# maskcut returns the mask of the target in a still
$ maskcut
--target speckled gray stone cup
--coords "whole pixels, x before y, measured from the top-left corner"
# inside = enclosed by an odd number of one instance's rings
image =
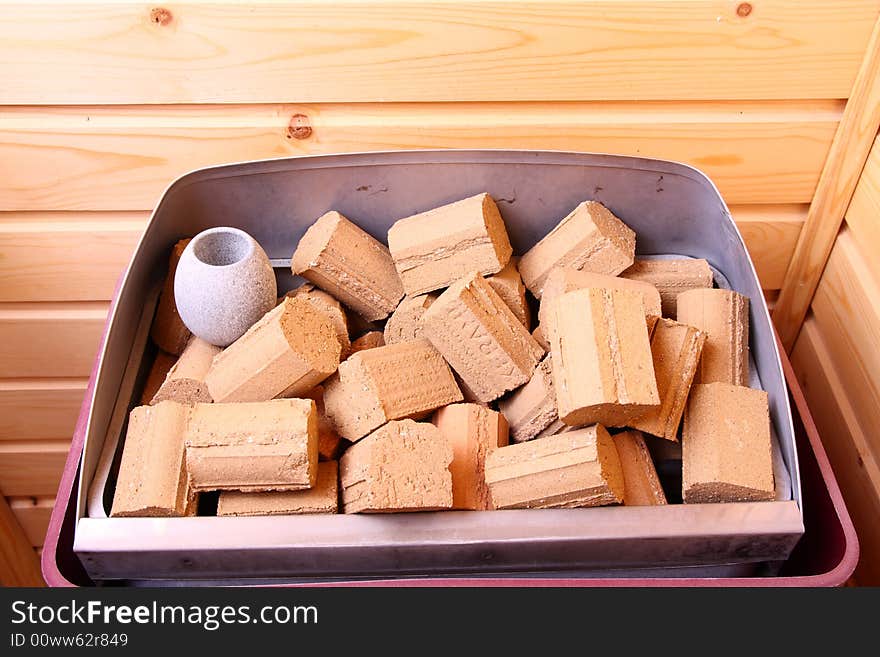
[[[182,254],[175,275],[174,289],[176,305],[181,319],[193,334],[217,346],[225,347],[245,333],[254,323],[275,306],[277,295],[276,280],[267,255],[253,237],[242,230],[230,227],[218,227],[201,232],[192,239]]]

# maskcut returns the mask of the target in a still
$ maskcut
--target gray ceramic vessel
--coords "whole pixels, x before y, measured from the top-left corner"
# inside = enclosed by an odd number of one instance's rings
[[[180,317],[193,334],[217,346],[225,347],[242,335],[267,312],[274,307],[277,297],[276,280],[268,257],[256,240],[243,230],[230,227],[218,227],[201,232],[190,241],[181,257],[176,271],[174,287],[175,299]]]

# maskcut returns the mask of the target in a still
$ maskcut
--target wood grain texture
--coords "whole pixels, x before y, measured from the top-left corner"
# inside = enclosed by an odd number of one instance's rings
[[[880,586],[880,525],[876,522],[880,514],[880,470],[858,416],[850,401],[851,382],[842,379],[837,367],[838,362],[826,346],[822,329],[811,315],[806,320],[793,350],[791,360],[808,402],[814,419],[859,537],[860,547],[860,560],[856,570],[856,578],[861,585]]]
[[[12,511],[29,542],[35,547],[41,547],[44,542],[51,514],[55,501],[55,497],[14,497],[7,500]]]
[[[43,379],[0,379],[0,440],[69,439],[72,435],[88,382],[87,378],[45,378]]]
[[[430,148],[514,148],[595,151],[669,159],[694,164],[714,180],[728,203],[810,202],[842,111],[840,101],[777,101],[769,102],[609,103],[510,103],[218,106],[39,108],[7,108],[0,116],[0,160],[17,162],[0,179],[0,210],[151,210],[170,181],[195,168],[235,161],[321,153]]]
[[[44,586],[39,560],[30,542],[18,522],[5,499],[0,495],[0,586],[28,586],[32,587]]]
[[[766,290],[776,290],[780,288],[806,216],[808,209],[807,204],[793,204],[789,205],[753,205],[731,206],[731,213],[745,241],[751,257],[755,265],[762,288]]]
[[[880,461],[880,354],[880,285],[868,268],[867,262],[860,252],[850,231],[846,228],[841,233],[834,247],[812,303],[812,311],[828,352],[845,387],[845,393],[876,456]]]
[[[872,36],[827,158],[804,226],[787,272],[780,296],[774,310],[773,319],[784,347],[791,351],[821,276],[839,229],[880,126],[880,20],[875,20]]]
[[[69,440],[58,440],[4,441],[0,442],[0,492],[7,496],[52,496],[56,494],[67,456],[70,443]]]
[[[750,4],[754,9],[745,16],[737,12],[738,3],[724,0],[589,0],[564,2],[453,0],[434,2],[372,0],[333,2],[294,0],[282,2],[178,2],[165,6],[136,2],[5,2],[0,17],[0,65],[5,69],[0,104],[81,104],[239,102],[425,101],[766,98],[845,98],[849,92],[879,8],[875,0],[771,1]],[[810,74],[792,74],[807,67]]]
[[[880,251],[880,136],[878,136],[863,170],[846,214],[846,223],[851,230],[855,242],[865,257],[865,263],[872,272],[876,280],[880,280],[880,262],[876,256]]]
[[[0,304],[0,370],[4,378],[33,377],[85,377],[90,373],[109,307],[108,302],[73,302],[69,303],[18,303]]]
[[[0,213],[0,302],[19,301],[58,301],[101,300],[111,298],[118,278],[126,267],[145,226],[146,221],[142,213],[81,213],[81,221],[55,220],[58,213]]]

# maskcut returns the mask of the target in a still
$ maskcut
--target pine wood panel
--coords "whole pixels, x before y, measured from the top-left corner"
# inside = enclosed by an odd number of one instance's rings
[[[0,116],[0,159],[17,163],[0,178],[0,210],[151,210],[170,181],[195,168],[234,161],[320,153],[427,148],[523,148],[594,151],[664,158],[689,163],[708,173],[729,203],[809,203],[843,108],[840,101],[799,101],[793,102],[601,103],[513,103],[215,106],[40,108],[7,108]]]
[[[7,496],[52,496],[56,494],[69,449],[70,440],[57,440],[5,441],[0,442],[0,492]]]
[[[792,348],[810,304],[877,133],[880,128],[880,18],[873,25],[872,35],[827,158],[802,232],[791,261],[773,317],[782,343],[787,351]]]
[[[9,440],[25,440],[51,438],[65,438],[69,439],[72,435],[88,382],[86,378],[45,378],[43,379],[0,379],[0,441]],[[55,374],[51,370],[47,375]]]
[[[43,586],[40,564],[36,554],[4,498],[0,497],[0,586]]]
[[[591,0],[562,2],[454,0],[431,2],[372,0],[333,2],[291,0],[284,2],[176,2],[166,6],[139,2],[7,2],[0,13],[0,62],[5,70],[0,103],[23,104],[394,101],[772,98],[844,98],[849,93],[879,7],[875,0],[773,1],[743,3],[720,0]]]
[[[109,307],[108,302],[74,302],[70,303],[20,303],[0,304],[0,372],[4,378],[31,377],[85,377],[90,373]]]
[[[845,228],[839,236],[813,300],[812,309],[816,323],[844,387],[845,393],[876,455],[880,458],[880,356],[880,286],[870,271],[849,230]]]
[[[850,402],[852,382],[841,378],[838,368],[839,363],[826,346],[822,329],[813,317],[807,317],[792,353],[791,360],[807,399],[822,440],[858,534],[860,545],[860,561],[856,571],[856,579],[860,585],[880,586],[880,525],[877,521],[880,516],[880,468],[861,424],[861,418]]]
[[[41,547],[44,542],[51,514],[55,501],[55,497],[14,497],[8,499],[9,506],[28,540],[35,547]]]
[[[865,257],[866,266],[874,273],[875,279],[880,280],[880,263],[876,257],[880,251],[880,136],[878,136],[863,170],[846,214],[846,223],[852,231],[855,241]]]
[[[762,288],[766,290],[778,290],[783,282],[787,268],[796,244],[808,210],[808,205],[793,204],[791,205],[747,205],[730,207],[731,213],[744,239],[758,274]]]
[[[81,221],[54,221],[54,214],[10,213],[0,216],[0,302],[13,301],[55,301],[102,300],[111,298],[118,278],[127,265],[145,225],[143,213],[83,213]]]

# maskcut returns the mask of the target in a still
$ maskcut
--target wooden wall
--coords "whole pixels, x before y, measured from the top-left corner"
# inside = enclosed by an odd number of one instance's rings
[[[326,152],[441,147],[545,148],[645,155],[689,162],[706,172],[719,186],[745,236],[765,288],[771,296],[779,289],[880,8],[880,0],[686,0],[482,1],[406,2],[401,0],[238,2],[14,2],[0,1],[0,487],[31,543],[40,545],[66,449],[114,286],[157,199],[171,179],[195,167],[230,161]]]
[[[862,556],[855,578],[861,584],[880,585],[880,259],[880,140],[878,136],[865,167],[812,302],[811,308],[792,353],[792,359],[859,534]]]

